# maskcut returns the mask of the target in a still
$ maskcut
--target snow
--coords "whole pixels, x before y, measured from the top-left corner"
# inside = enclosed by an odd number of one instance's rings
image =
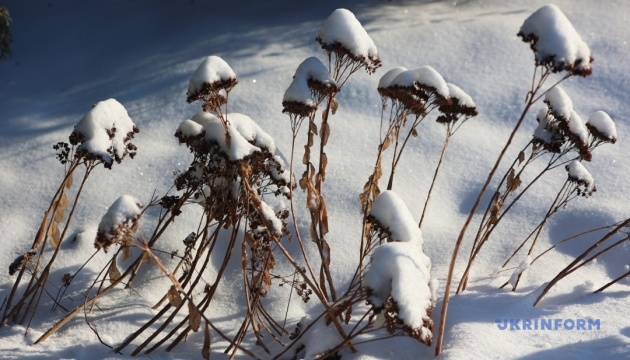
[[[447,83],[448,90],[449,96],[452,100],[456,100],[457,105],[468,108],[477,108],[471,96],[469,95],[456,85],[449,83]]]
[[[559,86],[555,86],[546,93],[544,102],[548,105],[551,112],[555,117],[561,120],[563,119],[565,120],[569,119],[573,111],[573,103],[565,91]]]
[[[560,147],[563,143],[564,139],[559,130],[557,122],[553,121],[553,117],[549,114],[549,110],[546,105],[539,110],[537,117],[538,125],[533,134],[534,139],[540,143],[544,144],[548,150],[553,150],[553,152],[560,152]]]
[[[593,178],[589,171],[585,168],[583,164],[577,160],[574,160],[566,166],[568,173],[569,180],[579,184],[585,186],[586,190],[586,194],[590,195],[595,188],[595,183]]]
[[[431,277],[431,260],[423,253],[421,244],[416,241],[409,242],[393,242],[377,246],[372,253],[370,264],[365,273],[364,285],[369,291],[368,301],[376,308],[382,308],[390,295],[398,307],[398,317],[418,334],[415,336],[430,345],[432,337],[431,330],[426,324],[432,325],[430,314],[434,301],[430,285]]]
[[[276,215],[272,207],[271,207],[265,202],[261,200],[261,211],[260,215],[264,218],[268,225],[271,225],[269,230],[279,236],[282,234],[282,222]]]
[[[318,41],[324,46],[334,46],[337,42],[357,57],[361,57],[373,59],[378,57],[377,49],[372,39],[368,34],[352,12],[346,9],[341,8],[333,11],[323,24],[317,36]]]
[[[588,131],[583,122],[581,118],[575,111],[571,111],[571,115],[567,120],[568,130],[583,144],[588,144]]]
[[[567,70],[574,71],[579,74],[588,74],[591,70],[591,53],[588,45],[584,42],[576,31],[571,23],[557,6],[552,4],[548,4],[540,8],[525,20],[518,34],[524,41],[532,43],[532,48],[536,54],[536,63],[541,64],[551,63],[555,71]]]
[[[110,207],[99,223],[95,246],[98,248],[104,248],[106,253],[109,245],[116,241],[121,240],[118,236],[121,236],[120,230],[125,227],[130,227],[138,218],[142,212],[143,205],[139,200],[129,195],[121,195]]]
[[[379,89],[383,89],[387,88],[391,86],[392,80],[396,78],[399,74],[409,69],[402,67],[396,67],[392,69],[383,74],[380,79],[377,88]]]
[[[202,90],[206,86],[215,87],[224,82],[229,82],[236,79],[236,75],[230,66],[221,58],[217,56],[209,56],[203,60],[189,81],[188,88],[188,95],[190,96]]]
[[[617,134],[616,127],[614,122],[606,112],[602,111],[597,111],[590,116],[586,124],[586,126],[594,137],[608,142],[615,143],[617,139]]]
[[[419,88],[421,90],[428,90],[432,92],[436,92],[440,97],[447,99],[449,98],[449,89],[447,84],[441,75],[433,68],[429,66],[422,66],[417,68],[403,71],[392,80],[389,87]]]
[[[115,159],[118,163],[128,152],[127,144],[129,137],[133,137],[135,130],[135,125],[129,116],[124,106],[114,99],[109,99],[95,104],[92,109],[85,114],[79,123],[75,125],[71,138],[76,136],[81,140],[76,152],[85,152],[91,156],[100,159],[110,168]],[[113,132],[113,136],[109,135]]]
[[[520,276],[522,281],[524,278],[523,276],[525,272],[529,268],[532,262],[532,258],[528,255],[519,265],[512,274],[508,282],[513,289],[515,287]]]
[[[51,289],[56,295],[62,274],[76,270],[94,253],[93,242],[101,216],[121,194],[135,194],[142,200],[169,190],[173,171],[187,171],[192,156],[173,135],[181,121],[193,118],[200,105],[183,102],[191,75],[205,56],[215,54],[228,61],[241,82],[230,94],[229,111],[247,114],[274,139],[279,154],[289,159],[292,132],[280,104],[298,63],[313,55],[325,60],[326,54],[314,40],[325,18],[340,5],[337,1],[295,3],[281,0],[275,7],[266,2],[206,2],[69,0],[36,2],[5,1],[13,17],[13,59],[0,62],[0,188],[0,229],[3,234],[0,263],[6,274],[0,281],[0,294],[6,293],[16,279],[5,272],[15,257],[27,252],[63,171],[50,146],[65,139],[92,104],[112,97],[121,102],[142,132],[133,141],[140,149],[134,161],[124,161],[110,172],[97,167],[86,184],[68,233],[80,236],[64,240],[51,273]],[[424,252],[432,261],[431,273],[441,283],[432,317],[436,333],[453,245],[472,203],[522,110],[535,63],[529,46],[515,36],[524,20],[546,2],[537,0],[431,1],[350,1],[343,3],[359,19],[377,46],[385,69],[431,64],[447,79],[469,92],[481,113],[475,123],[462,128],[450,143],[422,230]],[[628,271],[627,247],[621,246],[558,283],[535,309],[532,305],[540,288],[602,234],[565,243],[533,263],[516,292],[498,288],[508,280],[513,270],[492,274],[544,216],[566,177],[563,168],[549,173],[520,200],[513,216],[506,216],[476,260],[467,291],[451,296],[442,359],[550,358],[597,359],[628,359],[629,281],[622,281],[597,294],[584,290],[586,280],[596,289]],[[357,267],[362,217],[357,196],[374,166],[379,136],[381,99],[376,89],[384,69],[372,76],[357,71],[338,94],[339,110],[331,119],[331,134],[326,150],[329,161],[324,191],[328,213],[332,276],[341,293]],[[630,79],[627,69],[630,1],[556,0],[555,4],[569,17],[597,59],[588,79],[573,77],[561,83],[582,116],[604,109],[615,121],[620,136],[630,131],[627,120]],[[557,213],[541,234],[537,247],[540,251],[574,234],[627,218],[630,194],[619,180],[630,177],[629,142],[619,140],[615,146],[600,147],[588,170],[597,177],[597,196]],[[134,346],[117,354],[99,342],[81,314],[44,343],[31,344],[66,312],[50,310],[53,301],[45,294],[27,336],[23,325],[0,326],[0,358],[129,359]],[[152,309],[171,285],[152,264],[145,264],[130,290],[121,286],[99,300],[99,310],[85,316],[109,345],[118,344],[156,314]],[[411,138],[398,165],[393,188],[418,220],[444,141],[444,128],[429,120],[419,125],[419,138]],[[230,263],[206,316],[229,336],[234,337],[244,318],[240,253]],[[433,358],[434,349],[407,336],[356,345],[357,353],[343,353],[344,360]],[[495,319],[512,319],[601,319],[602,327],[595,331],[499,331]],[[181,241],[198,228],[199,206],[187,206],[156,245],[158,255],[170,270],[178,263],[167,253],[185,250]],[[147,356],[157,360],[199,358],[204,334],[195,332],[169,353],[162,346]],[[83,300],[81,293],[112,257],[99,252],[68,291],[76,294],[61,305],[72,308]],[[503,173],[534,133],[540,101],[532,107],[497,173]],[[263,305],[275,319],[283,320],[291,290],[274,282]],[[290,332],[304,315],[319,315],[316,298],[305,304],[293,294],[285,327]],[[308,238],[309,224],[304,192],[293,192],[299,230]],[[218,241],[204,280],[213,281],[218,258],[228,241]],[[211,359],[227,359],[225,342],[213,332]],[[298,133],[295,171],[299,175],[305,169],[300,163],[306,136],[306,125]],[[471,243],[467,235],[455,269],[456,281],[464,270]],[[153,230],[159,208],[146,210],[140,230]],[[274,274],[289,275],[292,270],[279,255]],[[242,345],[268,358],[249,335]],[[298,262],[301,257],[294,240],[285,244]],[[383,160],[383,173],[388,172],[393,143]],[[306,240],[306,253],[317,258],[316,245]],[[356,340],[365,341],[388,334],[382,330]],[[356,308],[347,329],[351,329],[363,310]],[[335,340],[332,335],[310,338],[313,343]],[[545,88],[561,79],[563,74],[551,74]],[[78,189],[81,173],[77,172],[71,194]],[[238,351],[234,359],[249,358]]]
[[[302,62],[298,67],[291,83],[285,92],[283,98],[283,102],[297,102],[314,108],[315,102],[312,97],[314,92],[319,89],[312,89],[309,85],[309,81],[316,82],[320,87],[324,88],[329,92],[333,93],[337,91],[337,85],[335,81],[331,76],[325,65],[317,57],[309,57]]]
[[[415,221],[404,203],[397,194],[389,190],[381,193],[373,203],[370,215],[374,217],[381,227],[389,231],[393,241],[410,242],[415,242],[421,244],[423,243],[421,232],[416,221]]]
[[[203,131],[203,126],[199,123],[192,120],[184,120],[178,127],[176,133],[181,133],[183,137],[192,137],[200,135]]]
[[[249,142],[253,142],[255,146],[261,149],[265,149],[273,155],[276,151],[276,146],[272,137],[258,126],[258,124],[252,120],[249,116],[238,113],[228,113],[227,118],[233,127],[237,130],[239,134]]]

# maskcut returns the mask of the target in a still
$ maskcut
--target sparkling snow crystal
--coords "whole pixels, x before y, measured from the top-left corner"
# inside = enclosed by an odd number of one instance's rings
[[[133,122],[128,115],[126,110],[119,102],[114,99],[110,99],[96,103],[91,110],[85,114],[80,122],[76,124],[70,138],[70,143],[77,146],[77,156],[82,156],[89,160],[101,160],[106,168],[111,168],[114,160],[119,164],[127,154],[134,158],[136,147],[130,141],[138,131]]]
[[[565,70],[581,76],[589,76],[592,71],[591,64],[593,60],[589,47],[580,37],[570,22],[558,7],[551,3],[540,8],[525,20],[518,34],[524,41],[530,43],[536,57],[536,64],[550,67],[553,72],[559,72]]]
[[[133,224],[139,217],[142,212],[142,203],[133,197],[128,195],[123,195],[116,200],[110,207],[107,212],[103,217],[99,225],[95,242],[95,248],[102,249],[107,252],[109,246],[122,239],[128,232]]]
[[[373,73],[380,65],[380,61],[375,44],[352,12],[346,9],[337,9],[329,16],[322,26],[316,39],[327,52],[332,53],[336,53],[339,57],[347,56],[363,65],[369,73]]]
[[[374,203],[370,214],[377,221],[377,225],[387,230],[392,241],[375,247],[372,253],[370,263],[365,273],[364,284],[369,294],[368,301],[388,324],[388,328],[392,332],[395,325],[402,323],[403,329],[423,343],[430,345],[432,340],[432,326],[431,313],[435,300],[434,296],[436,284],[431,278],[431,260],[423,253],[421,232],[401,199],[392,190],[381,193]]]

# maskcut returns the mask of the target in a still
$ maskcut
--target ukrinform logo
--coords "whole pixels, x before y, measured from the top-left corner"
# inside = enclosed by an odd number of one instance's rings
[[[499,330],[562,330],[577,331],[600,330],[601,324],[600,319],[579,319],[496,319],[495,322]]]

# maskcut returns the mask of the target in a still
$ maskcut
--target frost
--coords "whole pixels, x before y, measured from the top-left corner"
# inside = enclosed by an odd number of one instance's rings
[[[329,16],[322,26],[317,37],[318,41],[324,46],[333,46],[337,43],[349,51],[356,57],[377,58],[377,49],[373,41],[356,18],[353,13],[346,9],[337,9]]]
[[[586,126],[593,137],[601,141],[615,143],[617,139],[616,127],[614,122],[606,112],[602,111],[597,111],[590,116],[588,122],[587,120]]]
[[[588,45],[583,41],[570,22],[558,7],[551,3],[540,8],[525,20],[518,34],[525,42],[531,43],[532,49],[535,53],[537,65],[549,65],[554,72],[566,70],[581,76],[588,76],[592,71],[591,67],[592,57]]]
[[[371,210],[370,215],[374,217],[380,226],[390,233],[392,241],[411,242],[423,243],[421,231],[403,201],[392,190],[388,190],[381,193],[374,202]]]
[[[209,56],[200,64],[189,81],[187,96],[188,95],[189,99],[199,93],[204,91],[208,88],[214,90],[218,90],[227,86],[232,87],[227,84],[233,84],[236,79],[236,75],[230,66],[221,58],[217,56]]]
[[[120,163],[123,158],[129,153],[132,158],[135,154],[135,146],[129,142],[138,131],[123,105],[114,99],[109,99],[95,104],[91,110],[85,114],[80,122],[76,124],[70,138],[70,142],[74,145],[80,144],[77,148],[77,153],[89,159],[97,159],[104,162],[105,167],[111,168],[113,161]]]
[[[430,96],[430,93],[435,93],[440,97],[444,99],[449,99],[449,89],[444,79],[436,70],[429,66],[423,66],[418,68],[403,71],[392,80],[389,86],[394,87],[414,88],[426,92],[430,92],[426,96]]]
[[[517,269],[513,272],[508,282],[512,287],[513,289],[516,285],[518,280],[522,275],[530,266],[532,262],[532,258],[528,255],[519,265]]]
[[[585,187],[585,191],[578,191],[578,194],[582,194],[585,196],[589,196],[596,190],[594,180],[592,176],[589,171],[585,168],[581,162],[574,160],[565,167],[568,172],[569,181],[576,183]]]
[[[120,241],[132,225],[139,217],[142,212],[143,205],[140,201],[133,197],[128,195],[123,195],[116,200],[110,207],[99,223],[95,245],[98,250],[102,248],[107,252],[108,247],[117,241]]]

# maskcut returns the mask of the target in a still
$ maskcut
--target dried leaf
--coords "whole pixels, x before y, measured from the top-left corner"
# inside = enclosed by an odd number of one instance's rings
[[[189,325],[191,329],[196,333],[199,329],[201,321],[201,314],[198,310],[196,306],[193,303],[191,298],[189,301],[188,299],[189,319]]]
[[[417,129],[415,127],[413,128],[411,133],[414,138],[416,138],[418,135]]]
[[[508,173],[507,180],[507,184],[508,188],[511,188],[511,184],[514,179],[515,173],[514,169],[512,167]]]
[[[307,145],[304,146],[305,149],[302,162],[304,165],[308,165],[310,161],[310,147]]]
[[[208,360],[210,359],[210,354],[211,342],[210,331],[208,322],[205,323],[204,337],[204,341],[202,349],[202,355],[203,359]]]
[[[332,98],[331,102],[331,106],[332,114],[335,115],[338,109],[339,105],[339,103],[336,98]]]
[[[132,257],[131,256],[132,252],[131,251],[131,247],[128,245],[123,245],[121,249],[122,255],[122,261],[125,261]]]
[[[328,234],[329,230],[328,221],[328,217],[326,203],[323,197],[320,197],[321,203],[320,211],[321,215],[322,231],[323,231],[322,235]]]
[[[521,151],[518,156],[519,164],[520,166],[525,160],[525,155],[524,151]]]
[[[381,146],[381,150],[384,151],[388,148],[391,142],[391,137],[389,136],[387,136],[383,142]]]
[[[60,241],[60,233],[58,228],[55,222],[51,222],[48,234],[49,241],[51,245],[55,250],[59,247]]]
[[[266,268],[263,273],[263,281],[267,288],[270,288],[272,284],[272,279],[268,269]]]
[[[317,126],[313,121],[309,121],[309,131],[312,133],[316,134],[318,131]]]
[[[169,290],[167,294],[167,298],[170,305],[174,307],[179,307],[182,302],[183,301],[180,294],[179,293],[174,285],[172,285]]]
[[[136,233],[139,227],[139,219],[136,219],[133,224],[132,228],[130,229],[132,233]]]
[[[53,221],[56,223],[60,223],[63,219],[64,215],[64,211],[58,206],[55,212],[54,211]]]
[[[64,213],[69,207],[69,201],[67,195],[64,193],[63,193],[59,202],[57,206],[59,210],[59,207]]]
[[[148,252],[144,251],[142,255],[142,261],[147,264],[151,262],[151,256]]]
[[[72,187],[73,183],[73,172],[71,172],[68,176],[65,182],[65,185],[66,189],[70,189]]]
[[[324,263],[327,268],[330,267],[330,248],[326,240],[322,239],[322,256]]]
[[[327,143],[330,133],[330,127],[328,123],[324,123],[322,124],[321,133],[320,137],[321,135],[322,146],[325,146]]]
[[[321,158],[322,166],[322,170],[325,170],[327,168],[328,162],[327,156],[326,153],[322,153],[322,160]],[[325,171],[324,172],[325,174]]]
[[[108,273],[110,283],[113,283],[121,277],[121,274],[117,267],[115,260],[113,260],[109,268]]]

